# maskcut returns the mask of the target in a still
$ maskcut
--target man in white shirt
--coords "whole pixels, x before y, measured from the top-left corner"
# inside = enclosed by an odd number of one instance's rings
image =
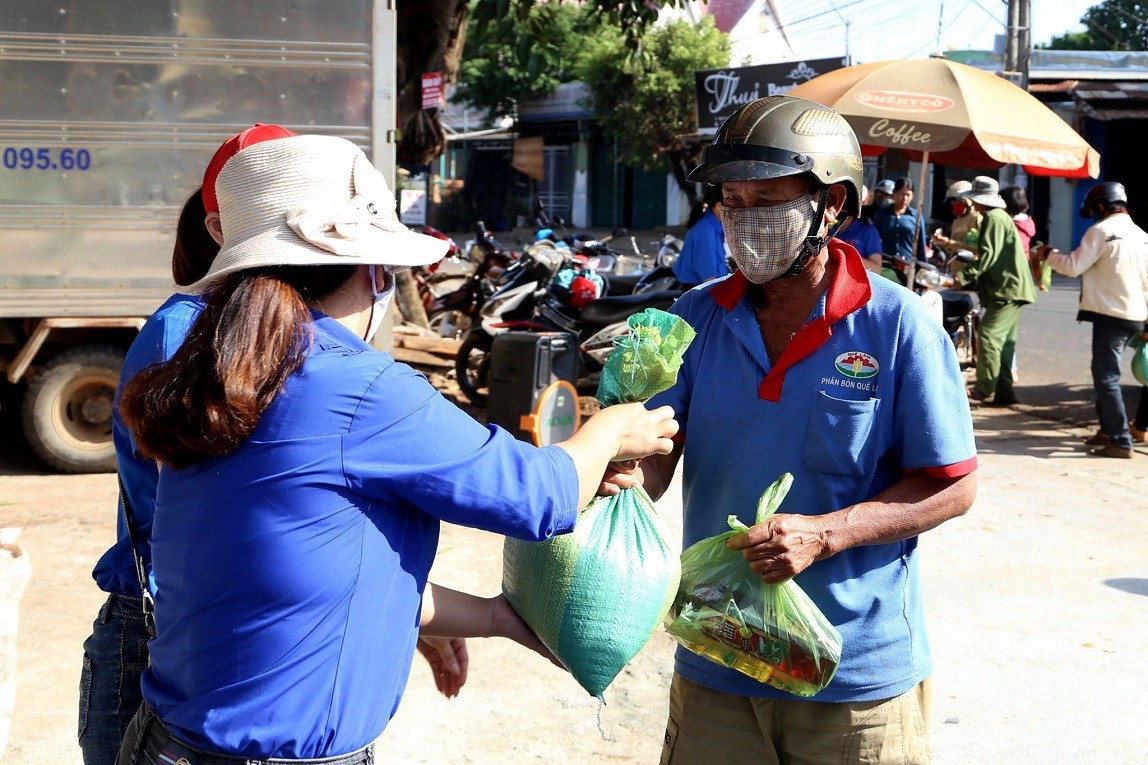
[[[1056,249],[1045,250],[1045,256],[1054,270],[1067,276],[1082,278],[1080,306],[1077,319],[1093,323],[1092,359],[1091,368],[1096,394],[1100,430],[1086,441],[1094,455],[1117,458],[1132,458],[1132,438],[1120,386],[1121,356],[1130,339],[1139,333],[1148,333],[1148,234],[1133,222],[1127,212],[1128,201],[1124,186],[1115,182],[1103,182],[1088,191],[1079,213],[1095,221],[1074,251],[1067,255]]]

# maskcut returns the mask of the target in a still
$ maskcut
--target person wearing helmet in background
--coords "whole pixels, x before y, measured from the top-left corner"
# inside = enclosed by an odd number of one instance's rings
[[[642,460],[611,478],[617,485],[643,484],[654,498],[663,495],[683,456],[683,545],[727,531],[727,515],[734,512],[749,526],[762,491],[787,471],[796,477],[777,514],[729,542],[767,584],[794,579],[840,632],[844,648],[834,679],[811,700],[800,699],[679,647],[677,654],[662,763],[702,763],[719,754],[724,763],[798,762],[821,763],[861,762],[859,752],[904,751],[907,762],[927,762],[930,658],[918,579],[917,535],[967,511],[975,496],[976,453],[961,372],[947,336],[916,295],[866,271],[856,249],[832,237],[831,221],[858,214],[862,165],[857,137],[839,113],[805,99],[779,95],[744,104],[725,121],[689,180],[723,185],[722,223],[737,269],[730,277],[687,292],[671,308],[697,331],[675,385],[648,404],[672,406],[682,427],[671,454]]]
[[[891,179],[882,179],[875,186],[873,192],[872,207],[874,208],[872,212],[886,208],[893,204],[893,198],[895,187],[895,182]]]
[[[962,195],[971,190],[973,184],[966,180],[957,180],[946,189],[945,201],[950,203],[954,219],[950,227],[950,235],[946,237],[938,230],[931,239],[951,255],[961,250],[970,250],[976,253],[978,242],[978,231],[981,221],[981,215]]]
[[[1085,441],[1093,455],[1116,458],[1132,458],[1133,435],[1130,430],[1120,384],[1122,354],[1130,340],[1139,332],[1148,340],[1148,236],[1128,215],[1128,200],[1123,184],[1104,181],[1089,190],[1079,211],[1081,217],[1093,219],[1094,223],[1085,233],[1078,247],[1070,253],[1047,247],[1042,253],[1054,270],[1068,277],[1081,277],[1081,294],[1077,320],[1093,323],[1091,371],[1097,398],[1098,432]],[[1145,431],[1137,426],[1137,441],[1145,441]]]

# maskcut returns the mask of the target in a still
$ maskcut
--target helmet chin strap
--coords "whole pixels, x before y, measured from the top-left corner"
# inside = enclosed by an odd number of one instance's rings
[[[809,231],[802,244],[801,250],[792,265],[782,274],[777,278],[785,278],[795,276],[802,272],[810,260],[821,252],[833,232],[827,232],[827,236],[819,236],[818,233],[823,222],[824,214],[827,204],[829,187],[821,188],[816,213]]]

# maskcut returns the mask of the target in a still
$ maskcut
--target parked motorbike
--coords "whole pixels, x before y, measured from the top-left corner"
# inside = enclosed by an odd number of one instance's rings
[[[476,405],[485,406],[488,399],[490,359],[494,336],[502,332],[515,331],[539,332],[560,331],[571,332],[578,337],[581,369],[578,384],[580,392],[592,394],[596,388],[598,374],[613,347],[613,340],[627,331],[626,319],[648,307],[668,309],[681,293],[677,291],[654,292],[641,295],[609,296],[597,299],[580,306],[555,287],[555,277],[562,268],[571,264],[582,268],[581,262],[548,242],[540,242],[527,248],[518,262],[512,265],[504,283],[486,302],[480,312],[480,325],[470,328],[456,356],[456,373],[459,386],[465,396]]]
[[[658,249],[653,269],[642,275],[633,288],[632,293],[637,294],[667,290],[682,290],[683,286],[673,272],[673,267],[680,255],[684,242],[670,234],[666,232],[658,243]]]
[[[934,245],[933,256],[943,264],[939,267],[932,262],[918,261],[916,267],[914,291],[930,302],[944,329],[951,339],[962,369],[975,367],[978,345],[979,327],[984,311],[975,292],[954,288],[956,282],[949,272],[954,261],[965,263],[973,262],[974,256],[969,250],[962,250],[950,257]]]
[[[496,290],[507,268],[516,256],[514,252],[504,249],[485,226],[483,221],[479,221],[475,239],[468,241],[465,250],[467,258],[473,264],[470,272],[455,289],[439,294],[433,294],[424,304],[428,315],[429,327],[441,337],[460,339],[467,333],[476,320],[483,305]]]

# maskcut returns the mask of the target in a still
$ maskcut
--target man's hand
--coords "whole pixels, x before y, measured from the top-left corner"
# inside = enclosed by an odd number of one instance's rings
[[[807,516],[792,514],[778,514],[754,526],[744,533],[731,537],[726,543],[730,549],[741,550],[751,569],[769,584],[776,584],[790,579],[807,568],[814,562],[829,555],[830,551],[822,516]]]
[[[625,489],[633,488],[642,484],[642,474],[640,470],[640,460],[635,459],[609,463],[597,492],[598,496],[615,496]]]
[[[457,696],[467,679],[469,661],[465,638],[432,637],[420,636],[416,645],[419,652],[427,660],[430,665],[437,689],[448,699]]]

